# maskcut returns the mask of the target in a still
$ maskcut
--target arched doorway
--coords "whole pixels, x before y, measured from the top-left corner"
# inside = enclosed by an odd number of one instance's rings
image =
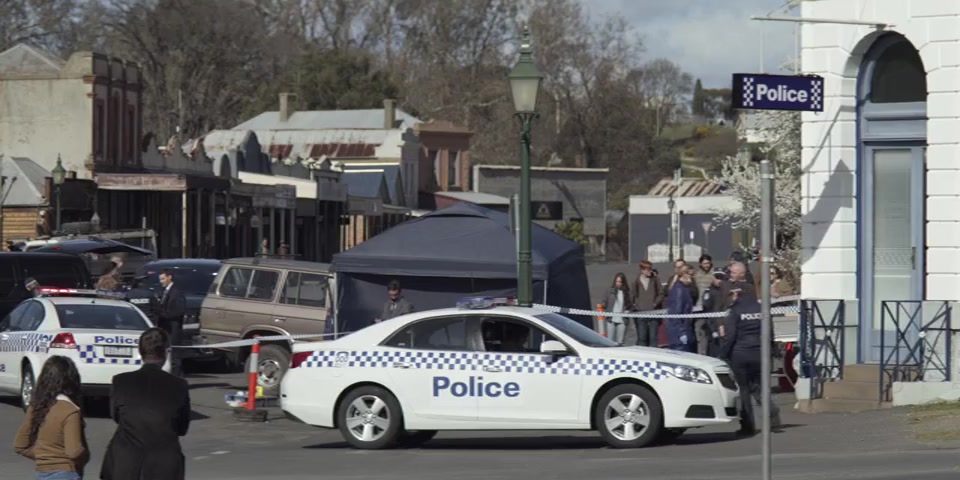
[[[882,301],[922,300],[924,293],[925,200],[926,104],[927,95],[926,72],[918,52],[906,38],[898,34],[890,34],[879,38],[865,56],[858,79],[858,221],[861,361],[876,362],[880,360],[881,337],[887,350],[895,341],[895,330],[892,326],[882,327]]]

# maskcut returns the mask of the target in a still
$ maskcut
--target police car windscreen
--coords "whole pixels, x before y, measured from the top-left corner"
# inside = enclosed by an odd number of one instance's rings
[[[620,345],[614,342],[579,323],[562,315],[554,313],[544,313],[535,316],[541,320],[582,344],[591,347],[616,347]]]
[[[89,329],[145,331],[149,326],[135,308],[129,308],[122,306],[99,305],[93,304],[74,304],[72,305],[56,305],[61,327],[65,329]]]

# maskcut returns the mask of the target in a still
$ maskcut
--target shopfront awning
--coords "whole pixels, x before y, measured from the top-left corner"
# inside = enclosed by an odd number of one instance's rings
[[[232,185],[231,194],[235,197],[249,197],[251,202],[251,206],[257,208],[266,208],[297,209],[295,186],[279,183],[271,185],[266,185],[251,183],[240,182]]]
[[[285,176],[260,174],[241,171],[238,174],[238,178],[245,183],[261,185],[290,185],[295,187],[297,198],[311,199],[316,200],[317,196],[317,183],[307,179]]]
[[[178,174],[138,173],[97,173],[95,179],[98,188],[104,190],[129,191],[182,192],[199,188],[211,190],[229,190],[230,186],[229,180],[219,177]]]
[[[412,213],[411,209],[406,207],[387,204],[382,205],[384,214],[393,215],[398,214],[403,215],[407,215]]]

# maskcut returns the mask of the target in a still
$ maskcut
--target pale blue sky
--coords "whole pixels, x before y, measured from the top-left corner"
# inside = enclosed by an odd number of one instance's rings
[[[766,15],[778,8],[777,15],[798,15],[799,8],[787,14],[782,8],[788,0],[581,0],[590,14],[596,16],[613,14],[625,18],[642,38],[645,47],[644,60],[662,57],[672,60],[696,78],[701,78],[706,88],[729,87],[732,72],[751,73],[760,71],[762,50],[766,73],[781,73],[778,67],[795,56],[795,24],[791,22],[761,22],[748,19],[753,15]]]

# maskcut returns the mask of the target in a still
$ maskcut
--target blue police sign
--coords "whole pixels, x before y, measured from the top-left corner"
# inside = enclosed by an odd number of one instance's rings
[[[733,81],[732,103],[734,108],[743,109],[776,110],[808,111],[823,112],[824,78],[817,76],[796,76],[757,74],[734,74]]]

